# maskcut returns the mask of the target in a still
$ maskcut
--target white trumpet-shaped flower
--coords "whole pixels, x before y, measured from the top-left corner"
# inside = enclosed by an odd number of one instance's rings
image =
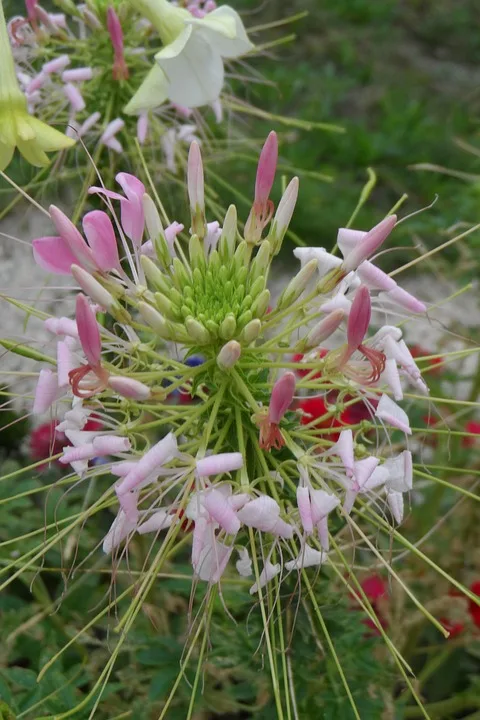
[[[253,45],[248,38],[241,17],[229,6],[220,7],[201,18],[195,18],[187,10],[174,6],[166,0],[130,0],[135,9],[147,17],[158,32],[164,46],[155,56],[155,64],[125,109],[126,114],[137,114],[157,107],[167,100],[179,105],[191,108],[213,103],[218,100],[224,83],[224,59],[238,58],[251,50]]]

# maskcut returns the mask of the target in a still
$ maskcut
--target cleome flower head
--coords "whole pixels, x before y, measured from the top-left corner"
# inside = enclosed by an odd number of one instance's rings
[[[0,1],[0,172],[9,165],[16,147],[29,164],[40,167],[50,164],[46,153],[66,149],[74,144],[73,140],[35,117],[28,112],[27,99],[21,90],[16,76],[15,67],[4,15],[2,3]]]
[[[49,211],[57,234],[32,241],[36,261],[49,272],[72,275],[83,291],[77,296],[75,318],[49,318],[44,322],[56,341],[56,370],[42,368],[33,409],[41,415],[60,402],[72,404],[57,427],[68,440],[59,462],[82,477],[111,473],[117,480],[110,489],[119,510],[104,543],[105,552],[116,554],[138,534],[165,533],[168,544],[190,520],[192,569],[196,578],[216,585],[228,569],[234,548],[239,548],[242,577],[256,567],[251,592],[257,594],[275,578],[329,562],[330,543],[329,524],[336,515],[346,524],[359,504],[380,503],[394,524],[403,521],[405,495],[412,487],[412,464],[410,451],[381,453],[361,442],[362,437],[399,432],[406,438],[411,432],[408,415],[389,395],[398,399],[402,376],[420,388],[421,376],[398,328],[386,325],[372,332],[372,287],[348,275],[348,268],[333,272],[326,252],[307,259],[273,304],[266,282],[295,208],[299,180],[292,179],[276,211],[272,198],[278,152],[276,133],[271,132],[260,155],[253,207],[243,232],[233,205],[216,221],[206,217],[203,162],[198,144],[190,145],[187,175],[190,221],[166,225],[141,180],[124,172],[116,176],[123,193],[95,186],[89,190],[105,200],[106,211],[91,211],[82,220],[85,238],[61,211],[52,206]],[[359,275],[367,258],[386,238],[395,221],[388,220],[357,251]],[[308,400],[318,401],[325,417],[309,419]],[[83,430],[92,412],[103,420],[93,432]],[[344,405],[363,407],[358,425]],[[142,433],[143,426],[166,429],[160,436]],[[196,404],[189,415],[178,402],[179,397]],[[341,309],[333,307],[339,292],[346,301]],[[147,413],[159,419],[145,425]],[[254,536],[263,549],[258,557]],[[90,465],[98,457],[102,465]]]

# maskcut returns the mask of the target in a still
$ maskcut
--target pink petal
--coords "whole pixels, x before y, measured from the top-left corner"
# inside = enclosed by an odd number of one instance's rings
[[[371,317],[371,305],[370,294],[368,290],[365,286],[361,286],[357,291],[350,310],[347,328],[347,338],[348,346],[351,351],[357,349],[362,342],[368,330]]]
[[[311,534],[313,530],[313,524],[309,491],[307,487],[297,487],[297,504],[303,528],[306,534]]]
[[[227,499],[217,490],[210,490],[205,493],[204,498],[204,507],[213,519],[229,534],[235,535],[240,530],[241,524],[236,514],[229,504]]]
[[[78,338],[78,329],[75,321],[66,317],[55,318],[57,317],[46,318],[44,322],[46,329],[56,335],[63,336],[69,336],[73,338]]]
[[[383,243],[387,237],[392,231],[398,218],[394,215],[386,217],[366,234],[355,246],[348,254],[345,258],[344,267],[347,271],[354,270],[364,261],[370,257]]]
[[[343,430],[340,434],[337,442],[329,451],[329,453],[339,455],[345,468],[347,477],[352,477],[354,470],[354,457],[353,434],[351,430]]]
[[[144,534],[152,532],[156,533],[171,526],[176,517],[165,510],[160,509],[153,514],[136,529],[139,534]]]
[[[177,442],[175,437],[171,432],[167,436],[158,442],[148,450],[138,462],[135,467],[124,479],[117,489],[118,494],[127,492],[142,483],[149,475],[155,471],[160,471],[162,466],[174,458],[177,453]]]
[[[69,373],[78,366],[78,362],[76,360],[71,348],[71,346],[66,340],[57,342],[57,360],[58,382],[59,388],[67,388],[69,385]]]
[[[80,233],[75,226],[64,213],[52,204],[49,209],[49,213],[58,233],[67,243],[70,250],[76,257],[79,264],[85,269],[94,272],[96,268],[92,253]]]
[[[271,423],[278,424],[292,403],[294,395],[296,381],[294,372],[286,372],[280,379],[275,382],[272,390],[269,408],[269,419]]]
[[[42,369],[40,372],[35,391],[34,402],[32,412],[37,415],[45,413],[56,400],[58,393],[57,375],[49,369]]]
[[[94,259],[99,269],[106,272],[110,270],[119,268],[120,264],[115,233],[112,223],[108,215],[104,211],[94,210],[85,215],[82,222],[83,229],[93,254]]]
[[[196,461],[197,473],[201,477],[220,474],[237,470],[243,467],[243,456],[239,453],[220,453],[222,454],[212,455]]]
[[[78,294],[76,302],[76,318],[80,341],[85,355],[91,367],[93,368],[101,366],[101,341],[100,334],[96,317],[87,299],[83,294]]]
[[[255,189],[255,202],[264,205],[268,200],[273,184],[277,167],[278,155],[278,142],[277,135],[273,130],[269,134],[260,154],[257,170]]]
[[[369,261],[365,260],[357,269],[357,273],[362,283],[366,285],[371,289],[386,291],[392,290],[396,287],[396,283],[392,278]]]
[[[141,243],[143,235],[145,223],[143,205],[143,196],[145,192],[145,187],[142,182],[132,175],[127,173],[120,173],[115,176],[117,181],[121,186],[128,200],[121,199],[121,222],[125,233],[137,246]]]
[[[129,438],[110,435],[99,435],[93,439],[93,446],[97,455],[102,456],[126,452],[131,449],[131,444]]]
[[[386,296],[391,299],[402,307],[411,312],[417,314],[422,314],[426,312],[427,308],[425,304],[406,291],[398,286],[389,291]]]
[[[110,376],[108,383],[109,387],[123,397],[139,400],[145,400],[149,398],[151,394],[150,388],[146,385],[135,379],[121,376]]]
[[[77,258],[72,252],[64,238],[56,236],[48,236],[34,239],[32,243],[34,260],[42,269],[56,274],[67,275],[71,275],[71,265],[77,263]]]
[[[138,491],[132,491],[117,497],[118,499],[122,510],[125,514],[128,521],[132,523],[138,523],[139,514],[138,505]]]

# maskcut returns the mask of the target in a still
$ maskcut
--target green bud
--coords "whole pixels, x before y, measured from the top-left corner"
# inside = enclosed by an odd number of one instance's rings
[[[270,264],[270,258],[272,249],[269,240],[264,240],[260,245],[259,249],[254,259],[251,264],[249,275],[252,283],[262,276],[266,277],[267,272]]]
[[[248,345],[258,338],[261,330],[261,321],[258,319],[254,319],[249,322],[244,328],[240,336],[240,341]]]
[[[168,296],[172,305],[177,306],[178,310],[184,303],[184,298],[182,293],[180,292],[175,288],[171,288],[171,289]]]
[[[158,260],[161,266],[166,269],[169,268],[172,263],[172,259],[169,247],[167,242],[163,234],[159,234],[152,238],[152,243]]]
[[[217,337],[219,333],[219,327],[218,323],[217,323],[211,319],[208,319],[205,321],[205,325],[207,329],[213,337]]]
[[[235,317],[232,313],[228,313],[220,325],[219,331],[220,337],[226,340],[230,340],[235,334],[237,326]]]
[[[165,319],[155,308],[144,302],[139,302],[137,307],[140,314],[147,324],[161,337],[165,339],[170,339],[171,335],[169,325]]]
[[[254,298],[265,288],[265,278],[262,276],[260,276],[252,283],[249,290],[249,294]]]
[[[183,290],[183,286],[190,284],[191,280],[191,276],[188,272],[184,265],[179,259],[175,257],[172,262],[173,270],[172,275],[172,279],[174,283],[179,290]]]
[[[192,268],[196,268],[203,269],[206,267],[206,260],[203,246],[199,239],[197,235],[192,235],[189,242],[189,255],[191,266]]]
[[[236,284],[240,285],[241,284],[246,284],[246,281],[249,273],[249,269],[248,265],[245,265],[239,269],[236,275]]]
[[[257,298],[250,307],[254,316],[261,317],[265,314],[270,302],[270,292],[267,288],[261,292]]]
[[[247,259],[249,255],[249,250],[247,242],[244,240],[242,240],[237,247],[234,255],[233,262],[233,266],[235,274],[243,267],[246,265]]]
[[[242,328],[248,323],[252,320],[253,315],[251,310],[246,310],[248,311],[243,312],[237,320],[237,324],[240,330]]]
[[[289,283],[281,296],[277,305],[277,309],[280,309],[295,302],[305,289],[311,278],[317,269],[318,262],[315,258],[306,263],[305,265]]]
[[[155,296],[155,301],[158,308],[161,313],[173,319],[174,319],[174,315],[171,301],[162,293],[156,291]]]
[[[165,294],[169,293],[171,288],[171,284],[169,279],[159,268],[153,261],[152,259],[144,255],[140,255],[140,262],[148,282],[152,285],[155,290],[159,290]]]
[[[221,237],[219,238],[218,248],[221,259],[224,262],[233,257],[234,253],[237,234],[237,211],[235,205],[231,205],[228,209],[224,220]]]
[[[219,251],[215,250],[211,252],[209,260],[209,270],[211,271],[212,275],[217,273],[220,269],[221,265],[220,257],[218,252]]]
[[[200,344],[207,344],[211,342],[210,334],[202,324],[197,320],[190,316],[185,321],[185,326],[190,339]]]
[[[241,303],[240,308],[240,314],[246,311],[247,310],[251,309],[252,302],[252,298],[251,295],[246,295]]]

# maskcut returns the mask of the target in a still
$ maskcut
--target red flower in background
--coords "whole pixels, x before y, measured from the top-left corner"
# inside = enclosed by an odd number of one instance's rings
[[[61,453],[64,447],[72,445],[63,432],[56,431],[59,421],[56,419],[45,423],[36,428],[30,433],[29,444],[29,454],[33,461],[37,461],[44,460],[48,461],[51,457]],[[93,415],[86,423],[82,430],[89,431],[94,431],[102,428],[102,423]],[[39,470],[45,470],[48,466],[50,462],[46,462],[38,467]]]
[[[311,361],[308,365],[306,363],[305,369],[296,368],[294,372],[299,376],[303,378],[311,372],[313,368],[312,366],[315,361]],[[292,357],[292,361],[296,363],[301,363],[305,355],[301,353],[297,353]],[[320,359],[326,356],[329,350],[326,349],[320,349],[317,353],[317,358]],[[321,377],[323,373],[319,372],[315,374],[309,379],[317,379]]]
[[[360,584],[363,591],[370,602],[371,605],[380,625],[384,628],[388,627],[388,623],[382,611],[388,601],[389,592],[387,584],[383,578],[377,574],[367,576]],[[374,634],[380,634],[378,627],[370,617],[364,617],[361,622],[374,632]],[[354,603],[353,609],[357,610],[360,609],[356,597],[352,596]]]
[[[307,425],[314,420],[318,420],[312,427],[320,429],[329,429],[335,427],[342,427],[342,423],[338,419],[333,416],[320,420],[321,417],[330,411],[327,406],[323,397],[311,397],[303,400],[298,403],[297,408],[301,409],[305,414],[301,416],[301,425]],[[334,442],[338,441],[339,433],[329,433],[328,438]]]
[[[31,432],[29,442],[29,453],[31,458],[35,461],[46,460],[53,456],[62,452],[63,447],[70,444],[67,438],[63,432],[56,432],[56,428],[59,423],[58,419],[43,423]],[[49,463],[41,464],[38,469],[45,469]]]
[[[480,422],[471,420],[473,421],[468,421],[465,425],[464,430],[469,433],[480,435]],[[463,437],[462,440],[462,446],[467,448],[470,447],[474,447],[478,442],[476,438],[470,437]]]
[[[468,610],[473,622],[476,627],[480,629],[480,608],[473,600],[469,599],[468,604]],[[480,598],[480,581],[476,581],[470,586],[470,590],[476,595]]]
[[[439,356],[435,356],[430,358],[427,362],[425,366],[429,368],[428,372],[429,374],[438,376],[442,373],[443,365],[443,358]],[[410,353],[414,359],[418,358],[422,358],[428,356],[432,354],[430,351],[417,344],[415,345],[409,346]]]

